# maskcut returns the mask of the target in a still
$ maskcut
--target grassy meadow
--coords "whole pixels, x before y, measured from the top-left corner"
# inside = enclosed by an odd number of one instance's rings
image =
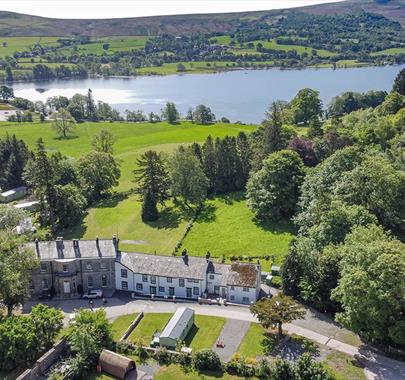
[[[112,54],[118,51],[127,51],[141,49],[145,48],[145,44],[149,37],[147,36],[113,36],[111,37],[107,37],[90,41],[89,43],[83,44],[77,46],[77,52],[84,54],[90,54],[101,55],[105,53]],[[72,47],[67,47],[59,50],[63,52],[69,53],[73,52],[74,48]],[[105,44],[109,44],[108,49],[104,49],[103,46]]]
[[[161,152],[170,153],[181,144],[189,144],[193,142],[203,142],[208,135],[215,137],[235,136],[241,131],[248,133],[254,130],[255,126],[219,123],[211,126],[198,126],[186,121],[173,125],[164,122],[153,124],[149,123],[103,122],[78,124],[72,136],[68,140],[58,139],[49,122],[20,123],[2,122],[0,126],[0,139],[7,134],[14,134],[25,141],[31,149],[35,149],[35,142],[41,136],[49,153],[58,151],[69,157],[77,158],[90,151],[92,138],[102,129],[109,129],[117,138],[114,154],[121,164],[121,176],[119,184],[111,198],[100,202],[89,209],[82,222],[70,230],[63,231],[63,235],[68,238],[94,239],[97,235],[101,238],[110,238],[115,234],[119,235],[121,250],[171,255],[178,241],[182,238],[193,212],[179,203],[169,202],[160,210],[160,217],[156,222],[144,223],[141,219],[141,201],[130,191],[133,186],[133,171],[136,167],[136,160],[145,151],[151,149]],[[214,256],[229,259],[232,255],[241,256],[271,256],[275,263],[280,263],[294,234],[294,230],[291,224],[286,222],[264,225],[256,221],[252,212],[247,208],[243,193],[236,193],[208,200],[204,211],[199,215],[184,241],[183,247],[188,249],[192,255],[204,255],[208,249]],[[268,267],[270,261],[263,261],[262,265]]]
[[[256,256],[263,256],[267,255],[274,256],[274,262],[280,265],[294,234],[294,228],[290,222],[280,222],[276,224],[264,224],[255,220],[253,212],[247,207],[244,193],[240,192],[217,197],[207,201],[204,209],[197,218],[183,242],[182,247],[187,249],[191,255],[204,256],[208,250],[215,258],[224,255],[228,258],[233,255]]]
[[[61,37],[0,37],[0,58],[7,56],[12,56],[15,52],[28,51],[36,44],[39,43],[44,46],[58,46],[57,40]]]

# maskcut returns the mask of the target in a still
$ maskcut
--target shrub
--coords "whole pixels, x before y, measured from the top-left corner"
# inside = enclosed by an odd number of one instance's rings
[[[198,352],[194,355],[193,362],[195,368],[200,371],[201,370],[220,370],[222,367],[220,359],[217,353],[207,349],[208,350],[203,350]]]
[[[176,364],[177,363],[184,368],[188,368],[191,366],[192,362],[192,357],[188,354],[183,352],[179,354],[175,357]]]
[[[261,379],[269,379],[271,375],[271,367],[268,361],[264,359],[262,360],[254,366],[255,374],[255,376]]]
[[[169,363],[171,358],[169,353],[166,348],[163,347],[156,350],[154,357],[160,364],[167,364]]]

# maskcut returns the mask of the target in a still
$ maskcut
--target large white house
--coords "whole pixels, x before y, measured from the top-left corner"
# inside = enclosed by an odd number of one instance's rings
[[[203,257],[193,257],[186,254],[179,256],[166,256],[138,253],[120,252],[118,239],[114,236],[112,240],[95,239],[94,241],[66,240],[59,238],[55,241],[29,243],[28,246],[33,249],[40,261],[39,267],[31,271],[30,292],[33,297],[39,296],[50,292],[61,298],[71,298],[95,288],[127,291],[138,295],[162,297],[172,297],[190,299],[197,299],[201,297],[221,297],[231,302],[248,304],[257,300],[260,292],[260,285],[261,269],[260,264],[234,262],[230,264],[222,264]]]
[[[181,256],[166,256],[136,253],[127,253],[121,252],[115,263],[116,289],[133,292],[137,295],[151,295],[195,299],[202,297],[209,297],[216,296],[221,297],[231,302],[248,304],[257,300],[260,292],[260,279],[261,269],[260,264],[244,263],[220,264],[205,258],[185,255]]]

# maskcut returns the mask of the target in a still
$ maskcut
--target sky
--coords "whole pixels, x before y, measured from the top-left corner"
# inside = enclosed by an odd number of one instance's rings
[[[135,17],[159,15],[185,14],[198,13],[214,13],[248,11],[287,8],[330,2],[343,1],[341,0],[0,0],[0,10],[57,18],[108,18]]]

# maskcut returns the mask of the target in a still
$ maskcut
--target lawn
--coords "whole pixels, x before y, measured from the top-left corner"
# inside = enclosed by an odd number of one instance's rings
[[[128,191],[132,186],[132,172],[136,166],[136,159],[142,153],[149,149],[170,152],[178,145],[184,143],[203,142],[209,134],[214,138],[230,135],[235,136],[241,131],[248,133],[254,130],[256,126],[251,126],[219,123],[211,126],[203,126],[195,125],[189,122],[184,122],[174,125],[164,122],[152,124],[148,123],[132,123],[120,122],[112,123],[106,122],[77,124],[74,134],[69,140],[58,139],[49,122],[41,123],[19,123],[0,122],[0,139],[7,134],[14,134],[25,141],[31,149],[35,147],[35,143],[39,137],[43,138],[48,151],[59,151],[65,155],[76,158],[90,151],[92,138],[102,129],[106,129],[112,132],[117,138],[115,146],[115,155],[121,162],[121,175],[120,184],[116,190],[121,191]]]
[[[162,367],[155,373],[154,378],[156,380],[211,380],[215,379],[232,380],[239,380],[243,378],[230,375],[226,373],[214,372],[207,371],[202,373],[197,373],[193,371],[187,372],[187,373],[182,370],[180,366],[176,365],[171,365]]]
[[[401,47],[403,48],[391,48],[376,52],[370,54],[371,56],[388,55],[394,55],[405,54],[405,47]]]
[[[149,345],[155,332],[161,332],[172,316],[174,314],[166,313],[145,313],[143,318],[137,326],[133,331],[129,337],[129,341],[135,342],[142,339],[144,345]]]
[[[117,51],[127,51],[140,49],[144,49],[146,41],[150,38],[147,36],[113,36],[111,37],[107,37],[91,41],[91,43],[77,45],[77,49],[79,53],[86,54],[90,54],[101,55],[105,53],[112,54]],[[69,47],[58,50],[61,52],[69,52],[69,53],[73,51],[73,47]],[[103,45],[108,43],[109,45],[108,49],[104,50]]]
[[[260,324],[256,323],[251,323],[248,330],[241,343],[238,350],[238,353],[245,358],[255,358],[264,354],[264,348],[263,341],[265,338],[264,334],[265,330]]]
[[[91,139],[102,129],[108,129],[118,138],[115,148],[115,155],[121,164],[121,177],[119,185],[116,189],[117,193],[112,199],[102,202],[90,209],[83,222],[71,230],[63,232],[66,238],[78,238],[93,239],[97,236],[110,239],[113,234],[118,234],[122,244],[120,249],[149,253],[170,254],[181,237],[186,226],[192,215],[190,211],[179,205],[175,205],[168,202],[162,212],[159,220],[152,223],[143,223],[141,219],[141,204],[136,196],[122,194],[132,188],[132,172],[136,166],[136,159],[144,152],[149,149],[166,152],[171,152],[181,143],[203,142],[208,135],[215,137],[223,137],[227,135],[236,135],[241,131],[248,133],[254,130],[255,126],[247,126],[231,124],[217,124],[210,126],[197,126],[188,122],[171,125],[163,122],[154,124],[146,123],[84,123],[77,125],[74,136],[69,140],[62,140],[57,138],[49,123],[25,123],[21,124],[2,122],[0,126],[0,139],[7,133],[14,134],[25,141],[33,149],[36,141],[41,136],[44,140],[47,150],[51,152],[60,151],[65,155],[77,158],[91,150]]]
[[[161,66],[145,67],[137,69],[137,72],[142,75],[161,75],[180,74],[184,72],[178,72],[178,65],[181,63],[185,68],[184,73],[191,73],[195,74],[202,73],[211,73],[230,68],[237,67],[236,63],[231,61],[206,62],[202,61],[197,61],[193,62],[186,62],[166,63]]]
[[[29,51],[31,47],[38,43],[39,43],[43,46],[58,46],[57,40],[61,37],[0,37],[0,58],[7,56],[12,56],[16,52]]]
[[[225,323],[225,319],[224,318],[199,315],[195,315],[195,323],[185,340],[185,344],[193,349],[194,353],[203,349],[211,349],[215,343],[220,334]]]
[[[244,193],[240,192],[228,195],[220,196],[212,200],[208,200],[204,209],[197,218],[191,230],[183,241],[182,248],[186,248],[191,255],[204,256],[209,250],[213,257],[238,255],[249,256],[274,256],[273,262],[277,264],[281,263],[291,241],[294,235],[294,226],[289,222],[267,223],[261,223],[256,220],[252,211],[247,206]]]
[[[350,356],[340,352],[334,352],[329,354],[326,359],[323,363],[328,370],[336,377],[336,380],[365,380],[366,378],[363,368],[355,359]]]
[[[301,54],[305,52],[312,56],[312,50],[316,50],[319,57],[326,57],[335,56],[337,53],[323,49],[317,49],[300,45],[279,44],[274,40],[266,41],[268,40],[256,40],[254,41],[248,41],[254,44],[254,48],[247,48],[246,45],[249,44],[245,42],[245,47],[240,47],[240,44],[236,42],[234,46],[231,50],[235,54],[242,54],[257,53],[256,48],[258,43],[261,43],[264,48],[268,49],[286,51],[290,51],[294,50]],[[232,40],[228,34],[223,36],[212,37],[211,40],[217,40],[217,45],[224,45],[231,46],[230,43]]]
[[[113,321],[112,325],[113,337],[114,341],[119,341],[122,336],[129,326],[133,321],[137,315],[137,313],[133,313],[135,314],[123,315],[119,316],[118,318]]]

